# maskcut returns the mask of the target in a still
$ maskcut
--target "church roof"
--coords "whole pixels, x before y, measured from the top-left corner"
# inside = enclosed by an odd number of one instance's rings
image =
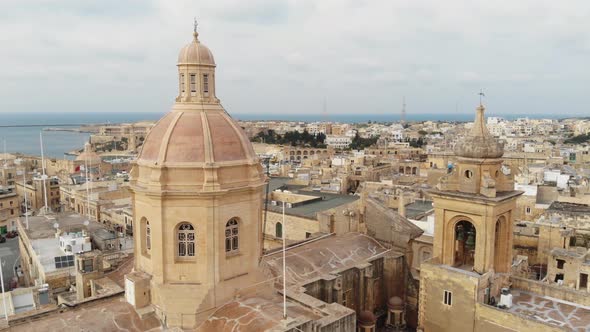
[[[287,280],[288,284],[295,284],[304,285],[320,277],[346,270],[363,263],[367,263],[381,257],[389,251],[373,238],[360,233],[347,233],[339,236],[330,236],[313,241],[309,241],[302,245],[288,248],[286,254],[286,264],[288,268]],[[282,276],[282,250],[263,257],[263,263],[273,276]]]

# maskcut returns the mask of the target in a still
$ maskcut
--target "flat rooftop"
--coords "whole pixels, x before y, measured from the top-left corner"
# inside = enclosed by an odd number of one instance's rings
[[[91,222],[86,226],[84,223],[88,218],[73,212],[68,212],[64,213],[50,214],[43,216],[29,216],[29,228],[26,229],[25,217],[19,217],[19,220],[25,230],[27,237],[31,240],[38,239],[55,238],[56,229],[54,227],[55,222],[59,225],[59,229],[65,232],[74,232],[86,229],[91,236],[97,230],[106,228],[101,223]]]
[[[429,211],[433,210],[433,208],[432,201],[428,200],[424,200],[417,199],[417,200],[410,204],[406,205],[406,217],[412,219],[421,216]]]
[[[128,304],[122,296],[117,296],[106,299],[94,301],[63,311],[56,311],[37,319],[24,322],[23,324],[10,327],[10,331],[16,332],[43,331],[162,331],[159,321],[155,317],[151,316],[143,320],[138,316],[132,306]]]
[[[246,296],[227,303],[214,312],[196,331],[203,332],[213,331],[220,332],[228,332],[235,331],[248,332],[269,331],[281,328],[283,317],[283,297],[275,291],[270,291],[265,293],[259,293],[253,296]],[[287,310],[290,318],[299,321],[306,321],[315,320],[322,317],[318,313],[295,302],[287,301]]]
[[[507,311],[528,317],[532,319],[547,323],[561,328],[566,331],[588,331],[590,324],[590,308],[574,303],[543,296],[537,294],[516,290],[512,290],[513,300],[513,306]]]
[[[313,219],[315,219],[318,212],[324,211],[359,200],[360,196],[336,194],[307,190],[303,190],[304,186],[288,185],[289,178],[271,178],[269,188],[271,192],[278,189],[288,190],[294,194],[311,196],[312,197],[321,197],[322,200],[313,201],[290,208],[285,208],[285,213],[289,215],[293,215]],[[282,205],[278,205],[274,206],[268,203],[268,210],[273,212],[282,213]]]

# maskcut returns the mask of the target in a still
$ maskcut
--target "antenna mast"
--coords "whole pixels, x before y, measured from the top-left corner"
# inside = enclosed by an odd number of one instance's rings
[[[405,96],[403,96],[402,110],[401,112],[400,123],[403,125],[407,124],[406,123],[406,107]]]

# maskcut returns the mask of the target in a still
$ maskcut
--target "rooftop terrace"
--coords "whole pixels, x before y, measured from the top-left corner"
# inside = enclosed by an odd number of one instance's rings
[[[567,331],[585,332],[590,331],[590,308],[578,304],[523,291],[512,290],[513,300],[513,306],[507,311],[526,316],[533,319],[557,326]]]

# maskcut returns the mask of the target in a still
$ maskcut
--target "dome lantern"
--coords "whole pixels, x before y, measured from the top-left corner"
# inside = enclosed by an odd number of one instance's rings
[[[193,40],[180,50],[177,63],[179,75],[179,94],[175,101],[180,102],[200,102],[217,103],[220,101],[216,98],[215,91],[215,68],[216,66],[213,54],[208,47],[203,44],[198,38],[197,25],[196,20],[193,35]]]

